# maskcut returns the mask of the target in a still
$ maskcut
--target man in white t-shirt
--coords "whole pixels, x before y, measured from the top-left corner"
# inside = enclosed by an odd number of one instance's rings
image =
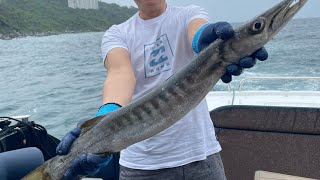
[[[163,82],[185,65],[191,62],[198,53],[217,38],[228,39],[234,35],[231,25],[227,23],[220,23],[210,24],[207,12],[198,6],[192,5],[185,7],[168,6],[165,0],[135,0],[140,11],[124,23],[112,26],[104,35],[102,41],[102,54],[107,73],[103,91],[103,105],[99,110],[97,115],[105,114],[126,105],[142,96]],[[121,151],[120,160],[120,179],[124,180],[165,179],[183,179],[222,180],[226,179],[220,155],[221,148],[219,143],[216,139],[214,130],[205,99],[200,104],[174,125],[153,137],[132,145]],[[248,68],[254,66],[256,57],[262,60],[268,59],[266,51],[263,47],[250,57],[245,57],[240,65],[231,64],[226,73],[221,79],[225,82],[230,82],[232,75],[240,75],[243,67]],[[98,170],[93,168],[85,170],[87,165],[94,164],[97,168],[99,163],[87,162],[86,158],[97,155],[84,155],[85,160],[76,160],[66,174],[67,178],[81,174],[86,174]],[[77,136],[73,134],[79,133],[79,129],[65,136],[57,149],[58,154],[63,154],[61,149],[67,150]],[[108,162],[109,157],[95,162]]]

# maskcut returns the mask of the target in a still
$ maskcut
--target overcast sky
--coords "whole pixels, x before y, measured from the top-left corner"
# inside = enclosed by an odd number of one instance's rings
[[[206,9],[210,15],[212,21],[220,21],[237,22],[241,22],[246,21],[250,19],[276,4],[282,0],[167,0],[167,3],[180,6],[181,5],[195,4],[200,6]],[[320,0],[309,0],[309,1],[296,17],[301,18],[320,17]],[[135,6],[134,0],[101,0],[109,3],[116,3],[120,5]]]

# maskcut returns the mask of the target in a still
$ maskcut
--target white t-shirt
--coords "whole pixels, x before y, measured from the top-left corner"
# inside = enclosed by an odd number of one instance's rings
[[[188,39],[187,28],[189,22],[195,18],[202,18],[208,20],[208,16],[204,9],[194,5],[183,7],[177,7],[169,5],[164,13],[158,17],[148,20],[144,20],[140,18],[138,13],[122,24],[112,26],[104,35],[102,42],[102,56],[104,60],[111,48],[118,47],[128,49],[135,74],[137,80],[133,100],[137,99],[166,80],[173,74],[194,59],[195,54]],[[204,99],[199,105],[174,125],[153,137],[132,145],[121,151],[120,160],[120,164],[126,167],[135,169],[152,170],[165,168],[178,167],[193,162],[206,159],[207,156],[221,151],[220,143],[216,140],[213,124],[210,117],[207,105]]]

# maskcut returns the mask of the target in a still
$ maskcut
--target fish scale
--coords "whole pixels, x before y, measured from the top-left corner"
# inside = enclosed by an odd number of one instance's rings
[[[22,179],[29,180],[33,179],[48,180],[56,180],[61,179],[73,159],[79,154],[87,153],[102,154],[108,154],[120,151],[133,144],[151,137],[163,131],[178,121],[191,110],[198,105],[226,71],[226,67],[232,63],[238,63],[240,58],[250,55],[270,41],[305,4],[308,0],[298,0],[295,4],[293,0],[284,0],[259,16],[248,22],[235,31],[235,36],[225,41],[221,40],[217,40],[201,52],[195,59],[172,76],[162,84],[137,100],[115,111],[103,116],[96,117],[81,124],[81,135],[73,144],[68,154],[63,156],[57,156],[47,161],[41,166]]]

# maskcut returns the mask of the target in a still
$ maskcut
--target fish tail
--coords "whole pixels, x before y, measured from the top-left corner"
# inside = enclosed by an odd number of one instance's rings
[[[21,179],[24,180],[52,180],[47,172],[45,171],[48,165],[48,163],[45,163],[39,167]]]

